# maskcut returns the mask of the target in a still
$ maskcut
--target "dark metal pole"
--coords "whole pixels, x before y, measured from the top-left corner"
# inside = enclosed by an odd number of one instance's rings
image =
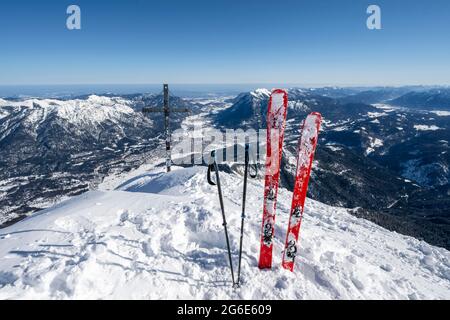
[[[216,156],[215,151],[211,151],[211,157],[212,163],[208,167],[207,180],[210,185],[217,185],[220,205],[223,220],[223,224],[226,241],[229,260],[232,278],[233,288],[236,284],[234,274],[232,259],[228,232],[227,228],[227,224],[225,212],[223,199],[220,180],[219,174],[219,170],[218,165],[216,161]],[[215,172],[216,179],[215,183],[211,180],[210,174],[213,169]]]
[[[219,200],[221,205],[221,209],[223,218],[223,223],[225,234],[226,240],[229,259],[232,277],[233,287],[235,284],[233,266],[231,254],[231,250],[229,240],[228,232],[227,227],[226,216],[225,216],[223,200],[219,175],[219,171],[216,161],[215,163],[215,168],[217,183],[218,190],[219,196]]]
[[[240,285],[241,262],[242,256],[243,237],[244,233],[245,210],[246,199],[247,187],[248,172],[249,160],[249,147],[247,144],[245,147],[245,155],[244,176],[243,196],[242,203],[241,224],[240,242],[238,266],[238,273],[236,286],[239,287]]]
[[[166,164],[167,172],[171,172],[171,135],[169,117],[170,117],[169,96],[169,89],[168,84],[164,84],[163,88],[164,92],[164,110],[165,124],[166,146]]]
[[[190,112],[188,108],[170,108],[169,97],[170,96],[169,92],[169,88],[168,84],[164,84],[163,87],[164,96],[163,101],[163,107],[145,107],[141,110],[145,113],[158,113],[162,112],[164,115],[165,145],[166,143],[166,164],[167,172],[171,172],[171,163],[172,165],[171,156],[171,140],[170,117],[170,113],[188,113]]]

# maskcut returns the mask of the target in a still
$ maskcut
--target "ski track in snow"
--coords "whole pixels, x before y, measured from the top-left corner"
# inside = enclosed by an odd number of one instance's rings
[[[300,239],[300,249],[294,274],[280,267],[282,245],[285,235],[292,193],[280,188],[275,229],[274,270],[261,271],[257,268],[263,200],[263,181],[248,180],[247,216],[242,267],[243,286],[237,290],[232,289],[219,203],[215,188],[206,184],[206,167],[197,167],[185,169],[175,167],[173,173],[165,174],[158,168],[133,177],[113,191],[92,191],[40,212],[10,227],[0,230],[0,299],[278,299],[450,299],[450,253],[445,249],[434,247],[413,238],[388,231],[368,221],[351,216],[346,209],[331,207],[309,199],[306,204]],[[240,207],[243,179],[237,175],[221,173],[226,211],[228,220],[235,268],[237,264],[240,220]]]

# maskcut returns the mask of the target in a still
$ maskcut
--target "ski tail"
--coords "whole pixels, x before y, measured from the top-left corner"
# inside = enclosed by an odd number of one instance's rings
[[[304,208],[309,180],[320,128],[322,118],[320,113],[315,112],[308,115],[303,124],[301,134],[299,141],[297,159],[297,165],[292,203],[289,222],[283,254],[282,265],[287,270],[293,271],[295,258],[298,250],[298,240],[300,229]]]
[[[269,101],[267,117],[267,149],[265,181],[263,217],[262,221],[260,255],[258,265],[260,269],[271,268],[272,262],[273,241],[275,217],[276,201],[278,189],[280,167],[285,128],[288,103],[288,96],[286,90],[276,89],[272,93]]]

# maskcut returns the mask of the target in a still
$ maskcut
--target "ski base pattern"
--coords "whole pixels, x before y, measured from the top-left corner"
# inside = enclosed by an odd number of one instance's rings
[[[286,269],[293,271],[294,267],[294,262],[298,249],[298,238],[303,214],[307,191],[314,155],[318,140],[318,136],[322,119],[320,113],[311,113],[306,119],[303,125],[298,147],[297,164],[296,175],[290,216],[282,262],[282,266]]]
[[[283,144],[288,102],[287,92],[283,90],[277,89],[272,92],[269,102],[267,118],[267,149],[265,181],[263,217],[261,236],[261,244],[259,261],[258,265],[260,269],[271,268],[272,264],[272,257],[276,202],[277,197]]]

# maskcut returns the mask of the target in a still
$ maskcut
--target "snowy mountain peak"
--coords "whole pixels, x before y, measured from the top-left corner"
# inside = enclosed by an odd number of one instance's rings
[[[259,88],[249,93],[254,97],[260,99],[265,99],[269,98],[271,94],[270,90],[269,90],[265,88]]]
[[[85,107],[89,106],[104,107],[119,105],[129,105],[131,101],[118,97],[110,97],[94,95],[91,95],[85,99],[75,99],[67,100],[51,99],[47,98],[45,99],[33,98],[21,100],[10,100],[0,99],[0,107],[28,107],[30,108],[35,107],[50,108],[59,106],[62,107]]]
[[[18,115],[28,123],[36,130],[49,119],[60,119],[81,126],[85,126],[90,123],[98,123],[106,121],[116,121],[120,118],[131,115],[134,111],[131,107],[129,101],[121,98],[114,98],[92,95],[85,99],[62,100],[52,99],[29,99],[21,101],[12,101],[2,100],[0,103],[3,107],[11,107],[10,111],[3,109],[4,114],[9,113]],[[21,107],[23,111],[18,111]]]
[[[155,169],[140,175],[130,174],[124,183],[109,181],[114,190],[89,192],[31,217],[0,231],[0,299],[70,298],[97,299],[101,298],[184,299],[362,299],[450,299],[449,252],[412,238],[393,233],[365,220],[353,217],[345,209],[332,207],[311,200],[307,200],[301,238],[297,272],[291,273],[280,267],[282,240],[285,236],[291,193],[284,189],[279,190],[279,209],[275,231],[274,270],[267,272],[259,271],[257,267],[263,187],[262,181],[249,181],[247,218],[242,267],[243,284],[240,290],[231,290],[225,243],[219,205],[214,188],[206,183],[204,167],[195,167],[186,169],[176,168],[170,175]],[[226,211],[234,260],[237,261],[240,220],[240,202],[235,200],[241,196],[242,177],[232,174],[221,173]]]

